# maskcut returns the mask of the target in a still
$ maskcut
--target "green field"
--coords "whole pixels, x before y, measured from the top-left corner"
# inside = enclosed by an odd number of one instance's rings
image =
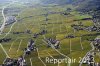
[[[58,66],[58,63],[55,64],[51,63],[46,63],[45,58],[46,60],[46,57],[58,59],[63,59],[67,57],[63,56],[65,55],[71,58],[77,59],[76,60],[76,62],[71,64],[71,66],[78,66],[79,64],[80,58],[83,58],[88,51],[92,49],[90,45],[91,42],[86,39],[94,39],[98,36],[97,35],[93,35],[97,33],[98,32],[90,32],[83,30],[74,32],[74,31],[71,26],[73,24],[79,24],[77,23],[82,22],[84,26],[89,26],[93,25],[93,24],[92,20],[82,20],[80,19],[87,18],[91,17],[91,16],[86,14],[82,15],[78,13],[80,12],[75,11],[73,7],[69,5],[70,6],[65,5],[59,6],[53,6],[53,7],[50,5],[46,7],[40,6],[35,7],[31,8],[24,8],[21,13],[20,12],[18,17],[17,15],[17,20],[21,19],[21,20],[5,27],[5,28],[2,35],[0,35],[0,38],[3,38],[5,35],[5,38],[10,37],[13,39],[9,42],[3,42],[2,44],[8,55],[12,58],[17,58],[22,55],[23,55],[24,51],[23,51],[27,46],[29,39],[31,38],[36,41],[35,43],[38,49],[38,51],[31,52],[31,55],[25,57],[26,61],[28,65],[29,66],[31,66],[31,63],[34,66]],[[43,43],[44,36],[47,38],[52,37],[50,38],[54,38],[60,40],[60,48],[56,50],[51,47],[52,48],[47,48],[47,45],[44,41]],[[44,29],[46,29],[48,33],[44,35],[40,35],[37,39],[32,38],[34,33],[37,33]],[[1,65],[6,57],[6,56],[1,47],[0,48],[0,63]],[[69,13],[72,15],[62,15],[61,12],[65,12],[68,7],[72,8],[72,11]],[[30,34],[25,33],[23,34],[12,34],[12,32],[25,32],[27,30],[31,30],[32,33]],[[69,39],[70,38],[65,38],[66,35],[70,35],[68,34],[73,34],[78,37],[73,38]],[[47,21],[45,21],[46,17],[42,14],[47,14],[49,12],[58,12],[53,14],[48,14],[48,16],[47,16],[49,20]],[[59,66],[68,66],[68,63],[60,63]],[[91,36],[85,36],[81,37],[81,35],[86,35],[89,34],[94,34]],[[100,61],[100,57],[97,56],[96,59],[99,63]],[[82,43],[81,43],[80,42],[80,36],[81,38]],[[81,20],[79,21],[73,21],[75,20]],[[9,32],[10,33],[6,35],[7,32]],[[81,46],[81,45],[82,44],[83,48],[83,50]],[[70,40],[71,42],[71,47],[70,44]],[[33,17],[28,17],[31,16]],[[27,17],[29,18],[24,18]],[[71,49],[72,51],[69,50]],[[87,65],[82,65],[85,66]],[[63,55],[61,54],[65,54]],[[60,52],[57,52],[58,51]]]

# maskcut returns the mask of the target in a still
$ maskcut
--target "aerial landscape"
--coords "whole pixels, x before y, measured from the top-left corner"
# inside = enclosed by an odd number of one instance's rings
[[[100,66],[100,0],[0,0],[0,66]]]

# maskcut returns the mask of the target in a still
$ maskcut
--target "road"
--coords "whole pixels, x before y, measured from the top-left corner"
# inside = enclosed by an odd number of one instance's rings
[[[92,41],[90,44],[92,48],[89,52],[86,53],[86,54],[82,59],[79,65],[80,66],[82,66],[83,62],[84,62],[86,57],[93,51],[95,47],[94,48]],[[99,37],[97,36],[95,39],[97,39]]]
[[[0,35],[1,35],[5,27],[6,21],[6,17],[4,12],[6,8],[14,3],[14,1],[11,2],[11,3],[5,6],[3,6],[2,10],[3,22],[3,23],[0,28]]]
[[[13,0],[12,2],[7,5],[3,6],[2,10],[3,22],[0,28],[0,35],[2,35],[2,33],[5,27],[6,21],[6,17],[4,11],[7,7],[15,3],[14,2]],[[0,46],[4,52],[6,56],[6,57],[10,57],[9,56],[1,43],[0,42]],[[3,38],[8,35],[8,34],[11,30],[13,25],[12,25],[10,30]]]

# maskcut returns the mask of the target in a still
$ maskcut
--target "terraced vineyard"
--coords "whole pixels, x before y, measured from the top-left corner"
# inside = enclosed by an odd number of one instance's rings
[[[76,11],[75,10],[71,5],[67,6],[68,5],[53,6],[49,5],[47,6],[39,6],[31,8],[26,8],[20,12],[18,16],[15,18],[17,18],[17,22],[15,22],[12,24],[5,26],[5,28],[0,36],[1,40],[3,38],[10,38],[12,39],[8,42],[2,42],[1,45],[2,45],[0,48],[0,64],[2,64],[5,59],[6,59],[7,55],[11,58],[15,58],[16,59],[20,56],[24,54],[24,50],[27,46],[30,39],[33,39],[35,42],[36,47],[37,47],[36,51],[32,51],[30,55],[26,55],[25,58],[27,65],[28,66],[79,66],[79,61],[81,61],[84,56],[85,56],[87,52],[91,50],[92,48],[90,44],[91,42],[86,39],[94,39],[97,37],[97,33],[100,33],[95,31],[94,32],[90,32],[85,30],[82,30],[76,31],[70,26],[74,24],[78,25],[80,22],[85,26],[92,26],[93,24],[92,20],[83,20],[81,19],[87,18],[91,18],[91,16],[87,14],[83,14],[83,15]],[[44,39],[46,38],[51,38],[56,39],[60,41],[60,48],[58,49],[53,48],[55,47],[49,47],[48,49],[46,41]],[[47,63],[46,60],[47,57],[51,59],[66,59],[64,58],[76,59],[75,64],[74,62],[70,64],[71,63],[64,63],[66,62],[60,63]],[[43,35],[39,35],[37,38],[33,38],[33,35],[42,31],[43,30],[47,30],[47,33]],[[73,9],[69,12],[67,12],[71,14],[66,15],[62,14],[67,10],[65,9],[69,8]],[[65,37],[69,35],[73,35],[76,37],[72,38],[67,38]],[[100,57],[97,56],[96,58],[96,62],[100,62]],[[21,32],[23,33],[14,34],[14,32]],[[27,30],[30,30],[30,33],[27,33]],[[87,66],[87,64],[83,64],[82,66]],[[87,35],[92,34],[89,36]],[[2,49],[4,48],[4,50]],[[2,47],[3,45],[3,48]]]

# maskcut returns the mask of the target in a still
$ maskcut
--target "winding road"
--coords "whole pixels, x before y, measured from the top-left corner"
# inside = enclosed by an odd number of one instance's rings
[[[5,6],[3,6],[2,10],[3,22],[3,23],[0,28],[0,35],[1,35],[5,27],[6,21],[6,17],[4,12],[7,7],[15,3],[15,1],[12,1],[11,3]]]
[[[86,53],[86,54],[82,59],[79,65],[79,66],[83,66],[82,65],[86,59],[85,59],[95,48],[93,45],[92,41],[90,44],[92,48],[89,52]],[[97,36],[95,39],[97,39],[99,37]]]
[[[5,27],[6,21],[6,17],[4,12],[7,7],[15,3],[13,0],[12,2],[5,6],[3,6],[2,10],[3,22],[0,28],[0,35],[2,35],[2,33]],[[6,57],[10,57],[9,56],[1,43],[0,42],[0,46],[4,52],[6,56]],[[15,23],[11,26],[10,31],[2,38],[5,38],[11,30],[13,25],[15,24]]]
[[[0,28],[0,36],[1,34],[4,29],[6,21],[6,18],[4,14],[5,7],[3,7],[2,12],[3,19],[3,23],[1,27]]]

